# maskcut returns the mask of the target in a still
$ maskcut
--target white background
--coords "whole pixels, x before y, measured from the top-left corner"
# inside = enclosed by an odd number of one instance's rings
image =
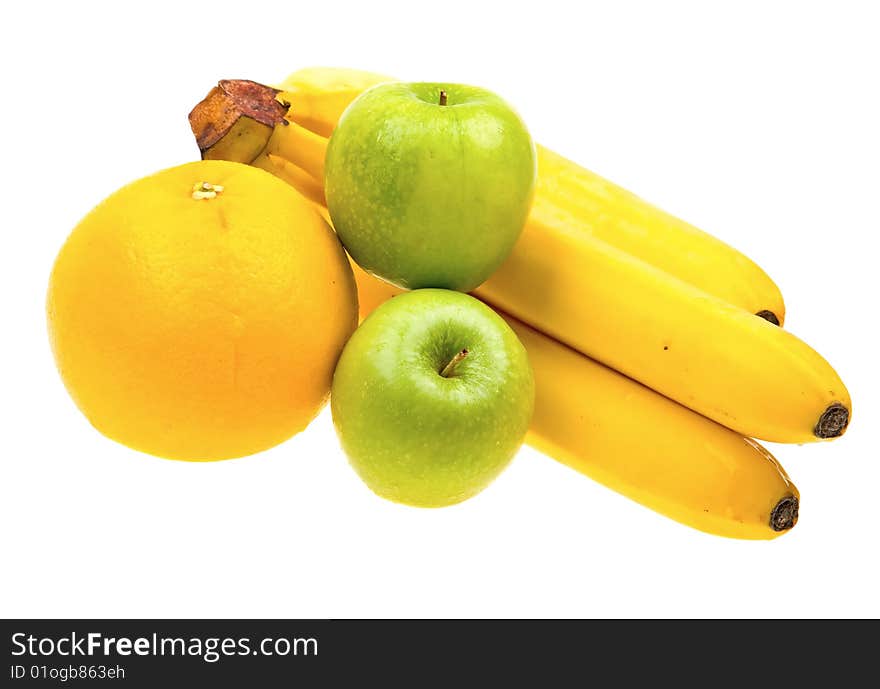
[[[0,26],[2,194],[2,405],[0,449],[0,616],[282,617],[439,616],[878,616],[878,450],[877,236],[880,231],[880,24],[870,2],[585,3],[369,2],[212,2],[10,4]],[[854,402],[854,423],[841,441],[807,446],[771,446],[802,490],[802,517],[795,531],[773,542],[736,542],[701,534],[652,513],[526,447],[491,488],[461,506],[427,512],[383,502],[361,484],[339,449],[326,411],[303,435],[253,458],[209,464],[174,463],[133,452],[98,435],[78,412],[61,385],[48,349],[43,308],[49,268],[67,233],[92,206],[125,182],[197,156],[185,115],[220,77],[245,77],[270,83],[309,65],[352,66],[414,80],[453,80],[488,86],[516,104],[538,140],[735,245],[758,261],[781,284],[788,306],[787,327],[825,354],[849,386]]]

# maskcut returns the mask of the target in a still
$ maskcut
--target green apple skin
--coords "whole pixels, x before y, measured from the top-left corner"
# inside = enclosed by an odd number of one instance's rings
[[[379,307],[360,325],[343,350],[334,375],[331,396],[332,419],[341,444],[356,472],[375,493],[393,501],[421,507],[439,507],[462,502],[480,492],[507,466],[521,444],[530,422],[534,403],[534,379],[526,351],[511,328],[490,308],[469,295],[447,290],[425,289],[400,294]],[[445,377],[440,373],[463,348],[468,352]]]
[[[329,211],[338,236],[355,261],[368,272],[406,289],[433,287],[469,291],[483,282],[508,256],[524,226],[532,200],[536,177],[535,146],[522,119],[502,98],[486,90],[466,85],[430,83],[390,83],[376,86],[361,94],[344,112],[330,139],[325,162],[325,192]],[[447,105],[438,104],[441,90],[447,92]]]

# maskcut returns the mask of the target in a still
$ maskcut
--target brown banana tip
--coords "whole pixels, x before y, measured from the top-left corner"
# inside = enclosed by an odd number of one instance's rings
[[[778,502],[772,511],[770,517],[770,525],[773,531],[779,532],[789,530],[796,524],[798,519],[799,501],[797,497],[793,496],[787,496]]]
[[[775,313],[769,310],[762,310],[754,314],[766,320],[774,325],[779,326],[780,322],[778,318]]]
[[[849,418],[849,410],[842,404],[838,402],[830,404],[820,417],[814,429],[815,436],[821,439],[829,439],[841,436],[844,432],[848,424]]]
[[[190,125],[199,147],[203,153],[225,136],[240,117],[247,117],[272,129],[282,123],[287,124],[285,117],[289,108],[289,103],[279,101],[277,97],[280,90],[248,80],[233,79],[219,81],[203,100],[197,104],[189,114]]]

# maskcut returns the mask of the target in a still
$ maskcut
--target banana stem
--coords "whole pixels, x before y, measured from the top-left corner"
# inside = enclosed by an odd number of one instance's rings
[[[440,375],[445,378],[451,377],[457,365],[467,356],[469,352],[467,348],[464,348],[453,357],[440,372]]]

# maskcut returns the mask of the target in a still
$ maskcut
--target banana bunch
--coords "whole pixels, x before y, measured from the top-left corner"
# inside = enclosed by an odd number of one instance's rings
[[[750,437],[779,442],[799,443],[841,436],[849,421],[851,404],[847,390],[831,366],[806,344],[781,328],[785,307],[778,287],[754,262],[724,243],[539,145],[535,201],[524,231],[506,263],[473,293],[504,314],[528,350],[537,381],[536,411],[527,441],[556,459],[663,514],[703,531],[738,538],[771,538],[791,528],[797,520],[799,493],[775,459]],[[256,165],[287,181],[310,199],[329,221],[323,194],[323,167],[327,141],[344,110],[362,91],[390,78],[357,70],[310,68],[291,74],[277,89],[242,80],[221,81],[189,115],[203,158],[221,158]],[[399,290],[355,267],[363,316]]]

